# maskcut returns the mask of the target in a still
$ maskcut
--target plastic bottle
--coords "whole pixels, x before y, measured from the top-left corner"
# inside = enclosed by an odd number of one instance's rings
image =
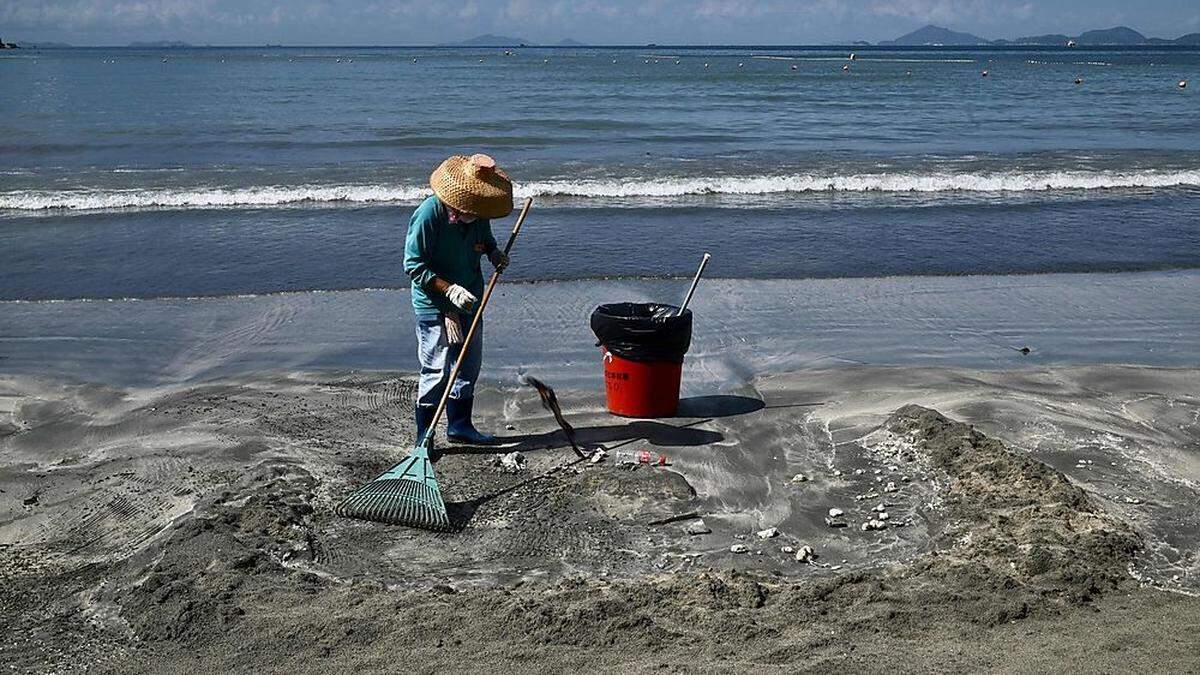
[[[638,464],[664,466],[669,464],[668,457],[664,454],[653,453],[647,450],[640,450],[636,451],[619,451],[615,453],[614,457],[616,464]]]

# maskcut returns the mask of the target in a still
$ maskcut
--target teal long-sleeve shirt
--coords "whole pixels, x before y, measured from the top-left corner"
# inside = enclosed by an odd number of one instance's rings
[[[419,318],[459,311],[447,298],[432,287],[432,281],[436,277],[465,288],[478,298],[482,296],[484,284],[480,263],[481,256],[491,253],[497,246],[492,233],[489,220],[479,219],[469,224],[450,224],[448,208],[435,196],[430,196],[413,213],[406,238],[404,258],[404,269],[411,279],[411,293],[414,312]]]

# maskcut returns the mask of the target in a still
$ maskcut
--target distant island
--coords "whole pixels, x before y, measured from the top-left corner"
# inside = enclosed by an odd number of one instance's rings
[[[188,43],[180,41],[148,41],[144,42],[132,42],[127,45],[131,48],[188,48],[194,46]]]
[[[479,47],[502,47],[535,46],[528,41],[521,38],[501,35],[489,34],[485,34],[459,42],[438,44],[438,46],[456,46]]]
[[[1200,33],[1191,33],[1175,39],[1150,38],[1133,29],[1122,26],[1109,29],[1087,31],[1076,37],[1059,34],[1051,34],[1016,38],[991,40],[967,33],[958,32],[932,24],[892,40],[879,42],[877,46],[1004,46],[1008,45],[1027,46],[1115,46],[1200,45]]]
[[[538,46],[563,47],[582,47],[589,46],[584,43],[570,39],[564,39],[558,42],[549,44],[540,44],[518,37],[490,34],[485,34],[458,42],[444,43],[436,45],[442,47],[453,46],[476,47],[534,47]]]
[[[17,49],[21,47],[15,43],[6,43],[0,38],[0,49]]]

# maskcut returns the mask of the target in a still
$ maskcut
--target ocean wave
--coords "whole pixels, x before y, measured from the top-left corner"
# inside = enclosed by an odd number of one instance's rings
[[[105,191],[85,190],[53,192],[37,191],[0,193],[0,210],[36,211],[47,210],[110,210],[117,209],[263,207],[310,203],[335,203],[340,202],[359,203],[415,201],[428,193],[428,188],[415,186],[403,187],[380,185],[369,186],[276,186],[241,188],[158,189]]]
[[[1109,171],[1088,172],[1070,171],[971,173],[871,173],[836,175],[808,174],[744,176],[684,177],[532,181],[517,186],[517,196],[582,200],[645,198],[677,198],[711,196],[762,196],[813,193],[1003,193],[1098,190],[1200,186],[1200,169],[1185,170]],[[414,203],[429,194],[428,187],[417,185],[361,185],[327,186],[304,185],[263,187],[129,190],[24,191],[0,193],[0,210],[31,211],[55,210],[170,209],[278,206],[329,203]]]
[[[834,175],[801,174],[780,176],[741,176],[618,181],[606,180],[565,182],[559,181],[532,182],[523,185],[525,192],[531,196],[550,196],[586,198],[673,197],[716,195],[764,195],[794,193],[850,193],[867,192],[914,193],[965,192],[1011,192],[1200,186],[1200,170],[1166,172],[1070,172],[913,174],[909,173],[881,173]]]

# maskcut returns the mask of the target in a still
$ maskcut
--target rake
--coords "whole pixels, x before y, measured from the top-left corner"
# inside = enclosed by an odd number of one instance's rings
[[[452,385],[458,374],[501,273],[498,269],[491,277],[460,349],[459,355],[451,372],[432,421],[425,435],[402,461],[352,493],[333,509],[340,516],[439,531],[449,531],[453,529],[433,468],[434,440],[437,424],[444,412]],[[513,246],[532,203],[532,198],[527,198],[503,250],[507,256]]]

